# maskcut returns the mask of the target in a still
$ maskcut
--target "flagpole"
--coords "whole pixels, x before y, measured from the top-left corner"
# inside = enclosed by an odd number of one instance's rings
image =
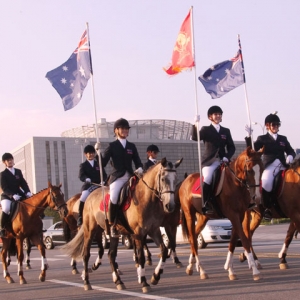
[[[197,91],[197,79],[196,64],[195,51],[194,32],[193,12],[193,7],[192,5],[190,9],[191,11],[191,22],[192,42],[192,47],[194,62],[194,82],[195,98],[195,102],[196,114],[197,118],[199,114],[198,106],[198,103],[197,98],[198,100]],[[201,149],[200,140],[199,125],[200,120],[196,120],[197,126],[196,124],[197,136],[198,154],[199,170],[200,178],[201,192],[202,198],[201,196],[202,202],[202,207],[204,206],[203,193],[202,171],[201,160]]]
[[[239,34],[237,35],[238,39],[239,51],[240,55],[243,72],[244,86],[245,97],[247,113],[248,115],[248,119],[250,131],[251,141],[252,145],[252,149],[254,150],[254,146],[252,130],[251,123],[252,125],[251,119],[249,105],[247,90],[246,85],[245,72],[243,59],[242,50],[240,39],[240,35]]]

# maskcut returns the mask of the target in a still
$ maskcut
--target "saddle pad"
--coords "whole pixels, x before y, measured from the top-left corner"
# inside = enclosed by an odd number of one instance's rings
[[[104,206],[105,204],[105,208],[108,213],[108,206],[110,199],[110,195],[109,193],[105,195],[104,202],[103,199],[100,203],[100,208],[99,206],[100,211],[103,211],[104,213]],[[131,201],[130,197],[129,197],[122,203],[121,207],[122,211],[125,211],[130,207]]]
[[[195,197],[201,197],[202,193],[201,191],[200,176],[195,182],[192,187],[192,195]]]

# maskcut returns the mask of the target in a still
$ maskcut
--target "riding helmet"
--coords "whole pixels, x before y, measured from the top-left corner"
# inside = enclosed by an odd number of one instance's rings
[[[265,124],[270,123],[275,123],[273,122],[279,123],[281,122],[279,118],[276,114],[269,114],[265,119]]]
[[[91,145],[87,145],[88,146],[85,146],[84,151],[85,155],[87,153],[95,153],[96,152],[94,147]]]
[[[223,114],[223,113],[222,109],[218,106],[213,106],[209,108],[207,114],[208,117],[213,114],[215,113],[219,113]]]
[[[130,128],[129,123],[126,119],[123,118],[119,118],[121,119],[116,120],[114,124],[114,131],[117,128],[128,128],[128,129]]]
[[[160,152],[158,147],[156,145],[152,144],[147,147],[147,151],[145,152],[152,151]]]
[[[14,159],[11,153],[4,153],[2,156],[2,162],[3,162],[10,159]]]

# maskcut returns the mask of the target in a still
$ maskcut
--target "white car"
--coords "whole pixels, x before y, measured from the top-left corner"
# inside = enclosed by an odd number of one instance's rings
[[[215,220],[208,220],[207,224],[200,234],[198,235],[197,239],[199,248],[205,248],[208,243],[228,243],[230,239],[231,235],[232,226],[231,222],[227,219],[217,219]],[[187,243],[188,241],[183,238],[181,224],[177,228],[176,243]],[[165,231],[164,227],[161,227],[162,236],[165,244],[167,246],[169,241]],[[238,245],[241,244],[239,240]]]

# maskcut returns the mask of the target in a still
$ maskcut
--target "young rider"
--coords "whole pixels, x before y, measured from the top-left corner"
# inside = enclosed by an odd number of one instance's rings
[[[280,170],[286,169],[287,165],[291,163],[296,155],[295,151],[293,149],[288,141],[286,136],[280,135],[278,134],[281,123],[279,117],[275,114],[269,114],[265,119],[265,125],[268,133],[257,137],[257,139],[254,143],[254,150],[257,151],[264,146],[264,151],[263,160],[264,170],[262,176],[262,201],[265,208],[264,217],[265,219],[270,220],[272,216],[270,209],[272,205],[272,191],[274,178],[278,174]],[[247,146],[251,146],[251,129],[246,125],[246,130],[248,133],[249,137],[246,137]],[[288,156],[285,158],[285,154]]]
[[[203,126],[199,132],[200,136],[200,140],[204,141],[204,152],[202,155],[202,174],[204,182],[203,183],[203,189],[202,193],[205,205],[203,209],[203,213],[213,213],[212,203],[213,199],[213,194],[211,185],[214,172],[219,165],[221,161],[228,162],[235,153],[235,146],[229,129],[221,126],[223,111],[219,106],[211,106],[208,110],[207,114],[208,118],[211,122],[211,126]],[[193,124],[192,133],[192,139],[197,141],[197,126]]]
[[[147,147],[147,161],[144,165],[144,170],[146,171],[147,169],[155,164],[156,164],[156,160],[158,155],[159,149],[156,145],[152,144]]]
[[[132,167],[132,161],[134,164],[136,169],[135,173],[142,176],[143,170],[143,165],[139,156],[136,146],[132,143],[127,140],[129,133],[130,126],[126,119],[121,118],[117,120],[114,124],[114,131],[116,138],[115,142],[111,142],[104,152],[103,157],[103,166],[105,167],[110,159],[113,169],[113,170],[109,177],[110,193],[109,209],[108,214],[108,219],[111,226],[110,232],[112,237],[117,237],[118,233],[115,226],[117,222],[117,215],[118,205],[117,203],[119,196],[120,191],[123,186],[129,179],[134,173]]]
[[[3,237],[5,235],[4,228],[9,219],[10,211],[11,201],[19,201],[28,198],[32,196],[32,194],[26,181],[23,176],[21,169],[14,168],[14,159],[11,153],[4,153],[2,157],[2,162],[5,164],[6,168],[5,170],[1,172],[0,177],[1,175],[1,188],[3,193],[1,195],[1,200],[2,212],[0,224],[0,237]]]

